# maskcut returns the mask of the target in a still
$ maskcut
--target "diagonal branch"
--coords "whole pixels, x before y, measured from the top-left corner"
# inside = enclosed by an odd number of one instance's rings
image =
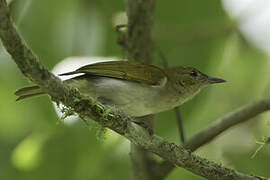
[[[185,143],[184,142],[184,147],[192,152],[195,151],[202,146],[210,142],[219,135],[230,128],[239,124],[247,121],[266,111],[270,110],[270,98],[266,98],[259,101],[258,102],[247,105],[244,106],[233,112],[231,112],[219,119],[218,119],[208,127],[195,135],[189,140]],[[175,167],[167,161],[165,161],[160,165],[159,170],[161,172],[160,177],[166,177]]]
[[[219,180],[229,180],[227,179],[234,180],[266,180],[266,178],[253,176],[248,175],[240,173],[234,170],[223,167],[220,165],[208,160],[195,155],[188,151],[184,148],[173,143],[170,143],[157,136],[149,136],[144,130],[143,132],[138,129],[137,126],[130,126],[128,132],[131,132],[126,137],[131,141],[136,144],[144,148],[149,151],[154,153],[166,159],[177,166],[182,167],[196,174],[208,179]]]
[[[200,147],[208,143],[218,136],[220,134],[230,128],[238,124],[245,122],[258,115],[266,111],[270,110],[270,98],[267,98],[252,104],[246,105],[233,112],[229,113],[225,116],[217,120],[212,124],[208,127],[192,137],[189,141],[187,141],[184,145],[185,148],[194,151]]]
[[[252,180],[267,179],[243,174],[231,169],[225,168],[213,162],[195,155],[186,150],[182,147],[168,142],[157,136],[151,136],[140,127],[128,121],[124,121],[129,118],[116,111],[105,109],[101,104],[89,98],[83,97],[77,90],[67,86],[63,83],[38,62],[37,58],[27,46],[22,41],[11,21],[7,5],[5,0],[0,0],[0,37],[6,49],[11,55],[13,59],[17,64],[22,73],[32,81],[38,85],[50,95],[54,101],[63,103],[65,105],[71,108],[80,115],[84,117],[89,117],[101,124],[123,135],[133,143],[149,151],[154,153],[180,167],[182,167],[196,174],[209,179],[226,180],[224,179],[237,180]]]
[[[55,76],[51,73],[43,66],[39,63],[37,58],[29,48],[25,44],[19,35],[12,23],[7,5],[5,0],[0,0],[0,37],[4,46],[11,56],[23,74],[33,82],[39,86],[52,97],[53,101],[57,102],[57,103],[61,102],[65,105],[72,108],[72,109],[83,117],[89,117],[102,124],[106,126],[110,126],[110,128],[121,134],[125,134],[125,123],[122,119],[120,114],[116,112],[112,111],[108,112],[101,104],[87,97],[82,96],[79,91],[64,84],[59,78]]]

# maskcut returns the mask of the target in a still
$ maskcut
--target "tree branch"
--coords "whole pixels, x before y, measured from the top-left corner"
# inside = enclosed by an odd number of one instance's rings
[[[270,98],[267,98],[252,104],[246,105],[233,112],[229,113],[225,116],[217,120],[212,124],[208,127],[192,137],[189,141],[187,141],[184,145],[185,148],[194,151],[198,148],[208,143],[218,136],[220,134],[226,130],[238,124],[245,122],[258,115],[266,111],[270,110]]]
[[[51,73],[43,66],[39,63],[37,58],[29,48],[25,44],[19,35],[12,23],[7,5],[5,0],[0,0],[0,37],[4,46],[20,69],[23,74],[33,82],[39,86],[52,97],[53,101],[57,102],[57,103],[61,102],[68,107],[71,107],[72,109],[83,117],[89,117],[121,134],[125,133],[126,122],[122,120],[121,114],[113,111],[108,112],[103,106],[103,105],[90,98],[82,96],[79,91],[64,84],[59,78],[55,76]]]
[[[233,112],[231,112],[219,119],[218,119],[208,127],[205,129],[201,131],[188,140],[184,145],[185,148],[190,150],[191,152],[195,151],[200,147],[210,142],[220,134],[230,128],[241,123],[243,123],[249,120],[266,111],[270,110],[270,98],[266,98],[259,101],[258,102],[247,105],[244,106]],[[165,172],[160,175],[160,176],[164,178],[165,177],[176,167],[172,165],[171,166],[170,162],[165,161],[160,165],[159,170],[161,172]]]
[[[128,59],[133,60],[142,61],[146,63],[151,64],[152,60],[152,49],[153,47],[151,34],[152,36],[152,28],[154,12],[156,0],[127,0],[127,6],[128,24],[127,47],[128,55]]]
[[[6,49],[11,55],[13,59],[17,64],[22,73],[32,81],[38,85],[50,95],[54,101],[63,103],[65,105],[71,108],[81,116],[85,117],[89,117],[101,124],[123,135],[133,143],[149,151],[154,153],[180,167],[182,167],[196,174],[209,179],[216,179],[220,180],[225,179],[236,180],[244,180],[267,179],[243,174],[231,169],[225,168],[215,163],[199,157],[191,153],[180,146],[175,145],[174,143],[170,143],[157,136],[151,136],[143,129],[130,121],[124,121],[129,118],[116,111],[106,109],[99,103],[94,101],[93,99],[84,97],[77,90],[65,85],[62,82],[39,63],[36,57],[32,52],[22,41],[11,21],[7,5],[5,0],[0,0],[0,37]]]
[[[145,63],[151,64],[152,62],[152,33],[153,16],[155,7],[156,0],[143,0],[145,1],[137,0],[127,0],[127,3],[128,29],[126,42],[124,44],[127,51],[128,59],[131,60],[141,61]],[[133,144],[131,144],[131,153],[130,153],[132,168],[132,176],[134,180],[144,180],[155,179],[154,174],[153,168],[159,164],[153,159],[152,154],[151,154],[140,147]],[[153,131],[153,126],[154,116],[148,116],[138,119],[145,123],[150,127],[150,131],[154,132]]]
[[[129,133],[125,135],[131,142],[137,145],[166,159],[177,166],[182,167],[196,174],[211,180],[229,180],[227,179],[234,180],[261,180],[267,178],[253,176],[240,173],[234,170],[227,168],[223,167],[218,164],[193,154],[181,146],[177,146],[176,144],[167,142],[160,137],[154,135],[149,137],[149,134],[141,129],[140,127],[136,126],[128,126],[128,131]]]

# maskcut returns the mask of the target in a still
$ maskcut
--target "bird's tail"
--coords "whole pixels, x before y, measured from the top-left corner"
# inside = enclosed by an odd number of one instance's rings
[[[30,86],[32,87],[28,87],[22,88],[20,89],[15,92],[15,95],[19,97],[15,100],[17,101],[27,98],[40,95],[44,94],[46,93],[42,91],[39,86]]]

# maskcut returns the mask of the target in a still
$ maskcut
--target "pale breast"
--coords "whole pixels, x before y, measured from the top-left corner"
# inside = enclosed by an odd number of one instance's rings
[[[170,92],[163,91],[168,79],[165,78],[161,80],[159,85],[154,86],[145,84],[112,78],[104,77],[89,77],[87,78],[78,78],[70,81],[71,85],[76,87],[84,94],[91,97],[95,98],[102,103],[107,105],[114,106],[119,109],[120,109],[125,113],[130,116],[137,117],[144,116],[150,114],[154,114],[174,107],[174,105],[178,100],[171,96]]]
[[[156,99],[159,96],[160,86],[152,86],[144,84],[111,78],[99,78],[94,82],[97,95],[100,101],[106,104],[113,105],[122,110],[127,114],[131,116],[142,116],[154,113],[156,104]]]

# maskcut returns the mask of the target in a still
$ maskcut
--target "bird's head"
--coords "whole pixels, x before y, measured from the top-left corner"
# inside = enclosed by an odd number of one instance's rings
[[[208,85],[217,83],[221,83],[226,82],[225,80],[218,78],[211,77],[207,75],[192,67],[175,67],[167,70],[168,78],[170,82],[170,83],[173,87],[178,89],[183,92],[183,88],[186,91],[195,92]]]

